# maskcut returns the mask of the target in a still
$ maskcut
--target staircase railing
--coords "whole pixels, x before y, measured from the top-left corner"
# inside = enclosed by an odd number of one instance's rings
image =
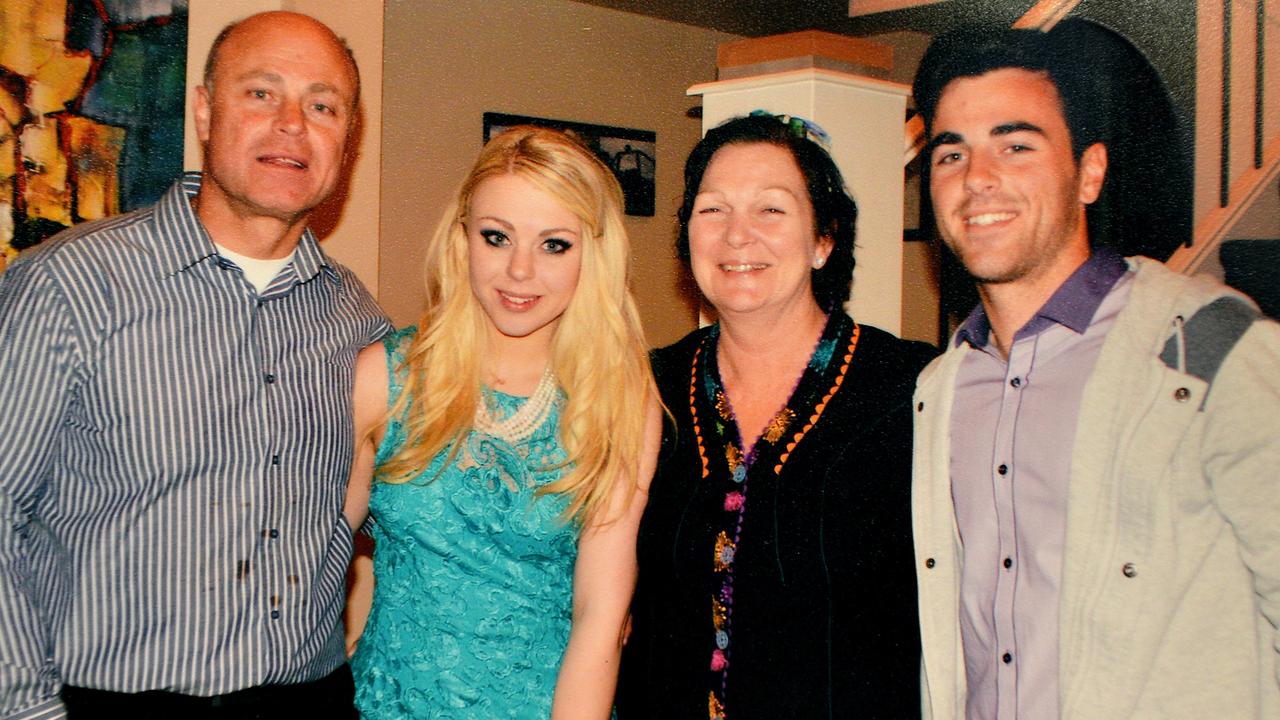
[[[1280,171],[1280,92],[1273,87],[1280,76],[1280,26],[1277,20],[1276,0],[1204,0],[1197,5],[1197,72],[1195,225],[1191,242],[1175,252],[1166,264],[1187,275],[1215,265],[1219,247],[1268,190],[1275,187]]]

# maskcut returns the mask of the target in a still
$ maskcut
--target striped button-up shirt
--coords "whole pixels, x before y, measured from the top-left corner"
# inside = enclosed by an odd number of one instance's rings
[[[307,231],[290,262],[263,293],[257,293],[234,264],[219,256],[189,202],[199,189],[200,175],[187,175],[152,208],[73,229],[21,257],[0,279],[0,641],[0,716],[57,717],[60,683],[125,692],[159,689],[198,695],[220,694],[262,684],[303,682],[322,677],[345,661],[339,622],[352,534],[341,513],[353,448],[350,405],[355,354],[388,330],[387,320],[353,273],[327,258]]]

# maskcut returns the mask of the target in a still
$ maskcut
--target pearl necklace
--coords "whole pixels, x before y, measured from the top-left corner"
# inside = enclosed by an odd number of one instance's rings
[[[494,417],[490,409],[491,404],[483,391],[477,403],[474,425],[475,430],[495,438],[501,439],[513,446],[525,441],[544,423],[558,396],[556,379],[549,366],[544,372],[535,390],[517,410],[505,419],[499,420]]]

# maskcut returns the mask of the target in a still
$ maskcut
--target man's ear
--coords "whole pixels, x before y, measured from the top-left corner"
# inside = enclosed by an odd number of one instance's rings
[[[1087,205],[1095,202],[1100,194],[1104,184],[1108,161],[1107,150],[1104,144],[1097,142],[1085,149],[1080,158],[1078,165],[1079,186],[1078,191],[1078,201],[1082,204]]]
[[[211,108],[211,99],[208,88],[202,84],[195,88],[193,99],[193,116],[198,138],[201,144],[207,143],[209,135]]]

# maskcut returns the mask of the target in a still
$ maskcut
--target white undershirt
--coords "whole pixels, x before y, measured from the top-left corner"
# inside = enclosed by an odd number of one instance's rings
[[[282,258],[270,259],[264,259],[254,258],[237,253],[215,242],[215,247],[220,255],[236,264],[242,271],[247,281],[261,294],[275,277],[293,258],[294,251]]]

